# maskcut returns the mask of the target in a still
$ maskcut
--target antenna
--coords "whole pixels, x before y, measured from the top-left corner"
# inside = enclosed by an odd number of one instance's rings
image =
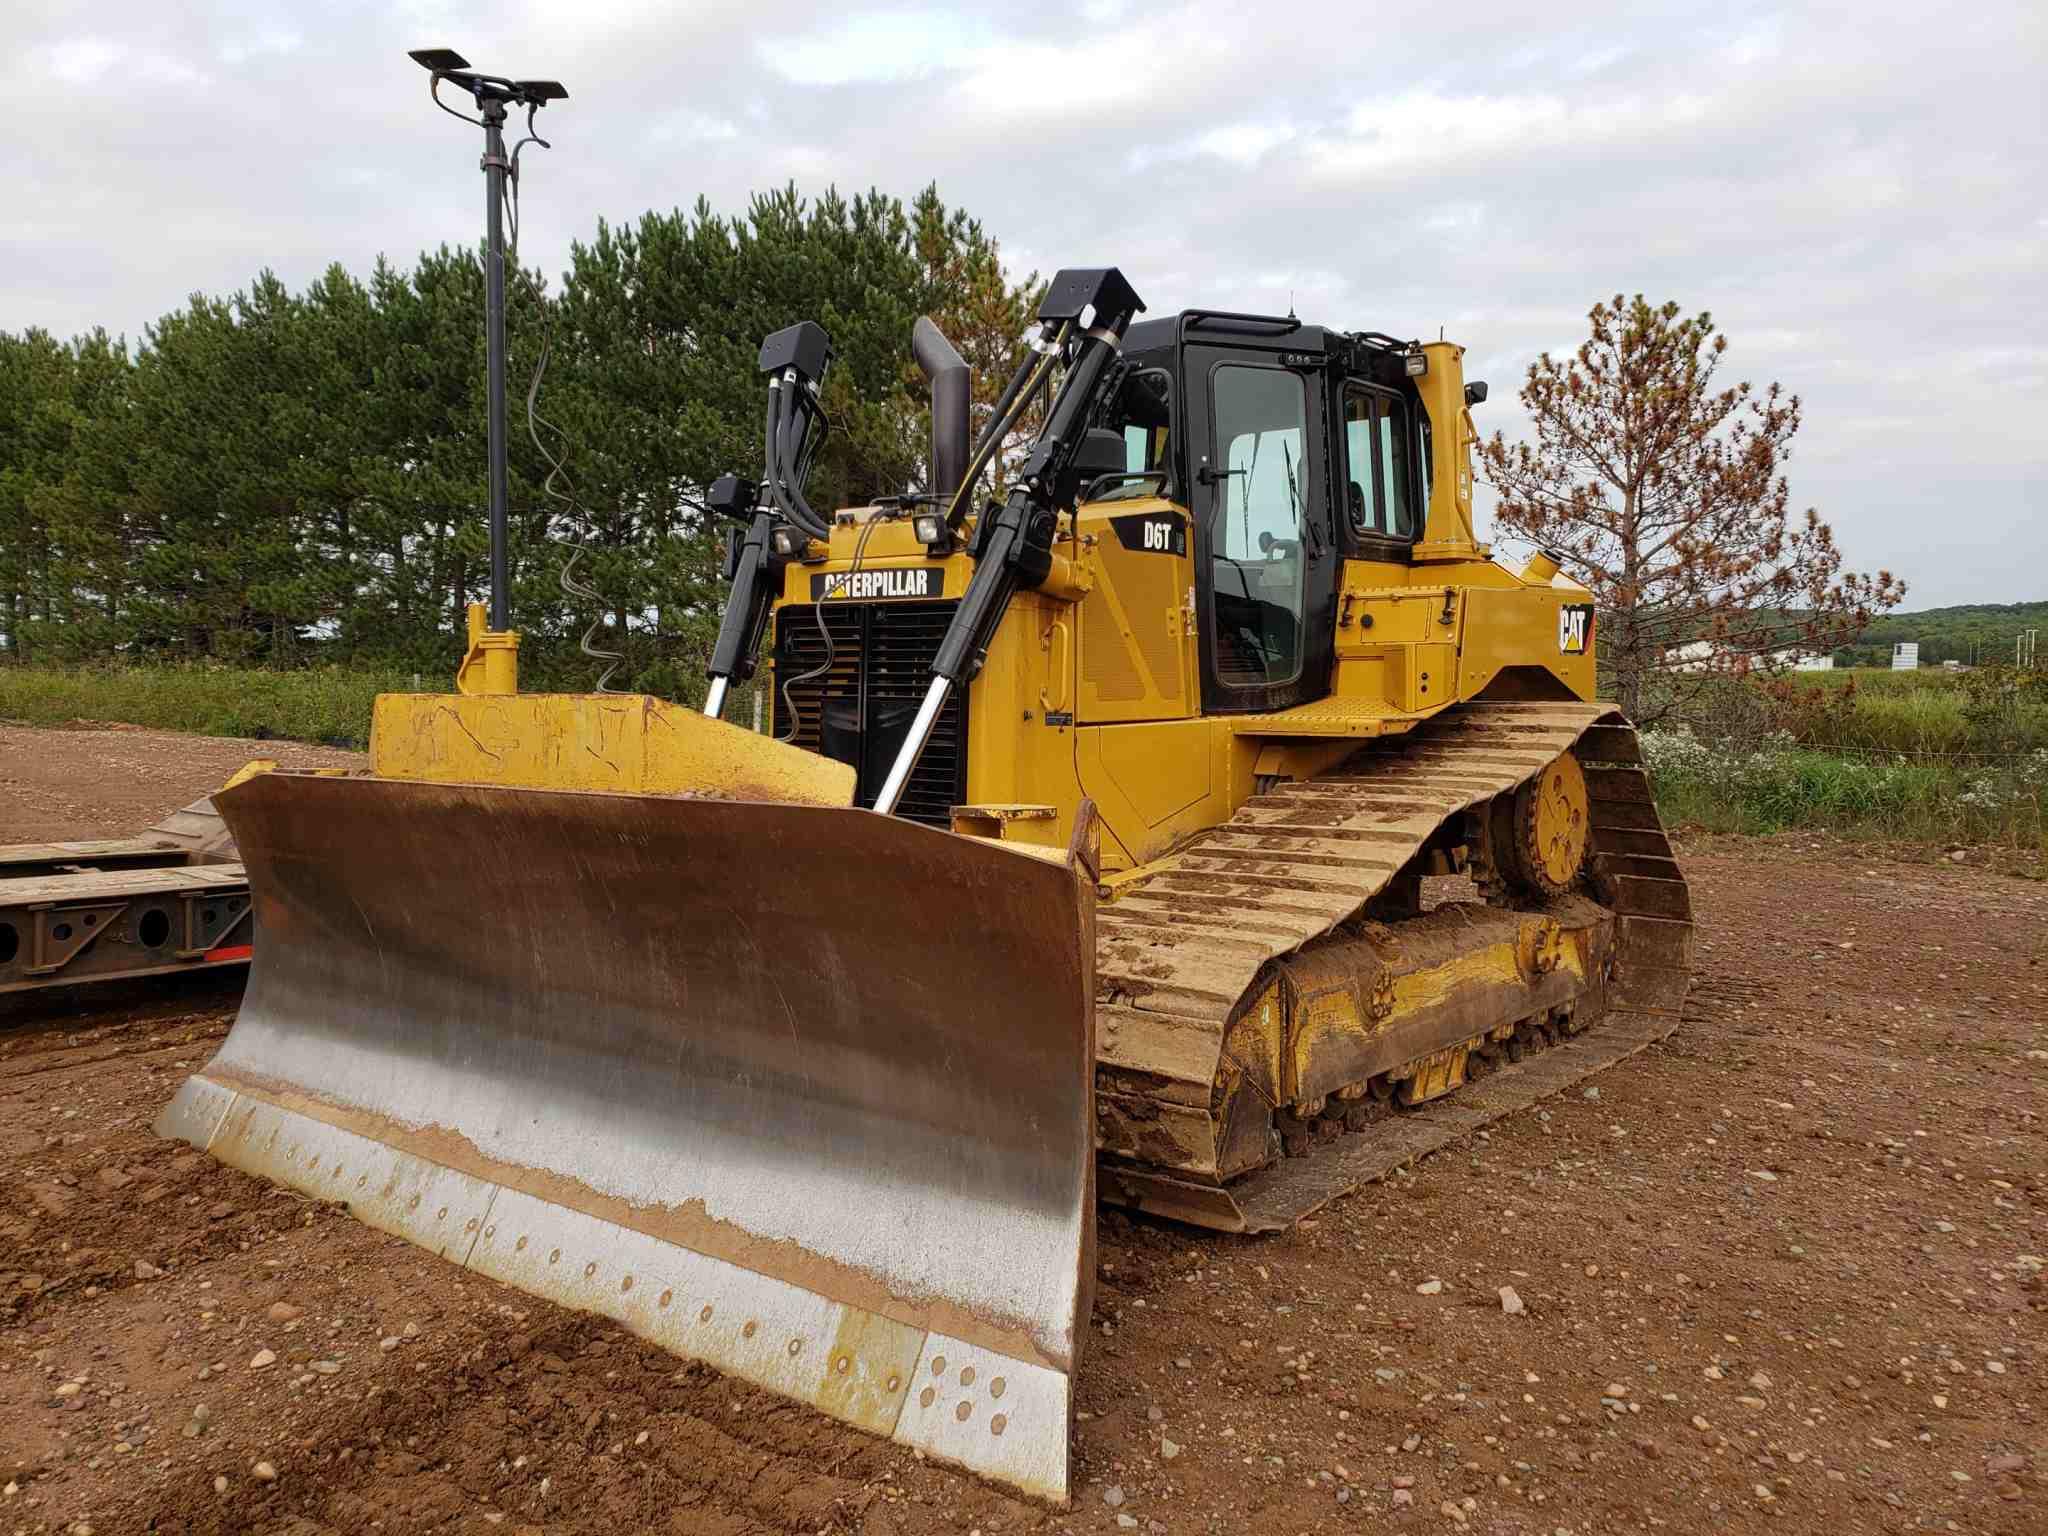
[[[440,109],[483,128],[485,143],[481,165],[487,185],[486,291],[488,510],[490,561],[490,629],[502,632],[510,629],[507,536],[507,468],[504,202],[509,181],[516,199],[517,150],[508,158],[502,133],[509,106],[526,107],[528,140],[548,146],[533,130],[534,114],[548,102],[566,99],[568,92],[557,80],[514,80],[473,71],[462,55],[446,48],[413,49],[408,56],[431,73],[430,94]],[[474,118],[447,105],[437,94],[444,80],[469,93],[478,113]]]

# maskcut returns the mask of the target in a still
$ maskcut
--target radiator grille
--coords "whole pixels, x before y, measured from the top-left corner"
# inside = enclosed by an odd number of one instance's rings
[[[932,662],[958,603],[950,602],[849,602],[783,606],[776,612],[773,732],[801,747],[849,762],[857,769],[857,802],[870,808],[930,683]],[[956,689],[949,698],[899,802],[898,815],[933,826],[948,827],[952,808],[965,801],[967,708],[964,691]],[[819,630],[820,605],[830,640],[830,668],[816,677],[795,682],[827,661],[828,647]]]

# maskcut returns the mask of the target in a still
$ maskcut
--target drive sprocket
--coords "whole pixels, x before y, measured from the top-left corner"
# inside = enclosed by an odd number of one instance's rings
[[[1585,775],[1575,755],[1568,750],[1514,793],[1514,850],[1518,876],[1525,885],[1551,896],[1564,894],[1577,883],[1585,865],[1590,845],[1590,800]]]
[[[1496,904],[1517,890],[1548,896],[1562,895],[1576,886],[1587,862],[1590,845],[1590,798],[1585,775],[1574,753],[1562,754],[1529,781],[1479,808],[1472,874],[1483,896]]]

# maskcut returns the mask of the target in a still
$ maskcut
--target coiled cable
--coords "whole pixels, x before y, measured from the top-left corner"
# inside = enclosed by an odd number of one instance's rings
[[[542,343],[524,400],[529,438],[548,470],[542,485],[543,498],[561,504],[575,531],[569,556],[558,574],[558,586],[571,603],[592,604],[597,614],[579,638],[579,652],[601,666],[593,691],[603,694],[621,691],[610,687],[611,679],[625,663],[625,654],[598,646],[596,636],[605,626],[606,601],[601,593],[576,573],[587,552],[589,532],[594,522],[578,497],[561,459],[542,440],[543,427],[566,449],[568,433],[538,413],[537,402],[552,352],[553,310],[543,305]],[[505,181],[505,210],[508,235],[506,256],[516,273],[519,218],[520,153],[529,142],[550,149],[550,143],[533,131],[535,109],[529,106],[527,133],[513,148]]]
[[[788,729],[777,739],[784,744],[793,744],[800,726],[800,709],[790,691],[794,687],[828,674],[836,663],[836,646],[824,617],[826,604],[822,596],[813,604],[813,616],[824,650],[824,660],[810,670],[781,682],[779,689],[788,718]],[[843,578],[848,581],[860,570],[869,539],[882,518],[871,515],[858,537],[850,566]],[[821,701],[820,732],[820,748],[823,744],[823,714]]]

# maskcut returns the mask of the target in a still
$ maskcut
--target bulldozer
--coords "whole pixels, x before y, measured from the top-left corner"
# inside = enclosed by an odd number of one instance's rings
[[[1337,1196],[1669,1034],[1688,990],[1692,928],[1687,889],[1655,812],[1633,728],[1595,695],[1595,605],[1546,551],[1511,569],[1474,535],[1471,407],[1461,346],[1215,309],[1151,318],[1119,269],[1063,269],[1047,287],[1013,373],[976,430],[968,367],[929,319],[912,339],[932,392],[928,484],[874,505],[821,512],[806,497],[832,340],[806,320],[764,341],[761,473],[717,482],[731,585],[701,709],[643,695],[523,693],[505,597],[502,411],[492,417],[493,599],[473,607],[455,692],[379,697],[366,775],[260,774],[216,797],[246,867],[262,938],[232,1033],[162,1114],[157,1128],[514,1287],[609,1317],[674,1351],[1042,1499],[1068,1499],[1074,1377],[1088,1329],[1097,1201],[1228,1233],[1278,1232]],[[487,123],[532,83],[466,76]],[[721,718],[738,686],[770,698],[765,733]]]

